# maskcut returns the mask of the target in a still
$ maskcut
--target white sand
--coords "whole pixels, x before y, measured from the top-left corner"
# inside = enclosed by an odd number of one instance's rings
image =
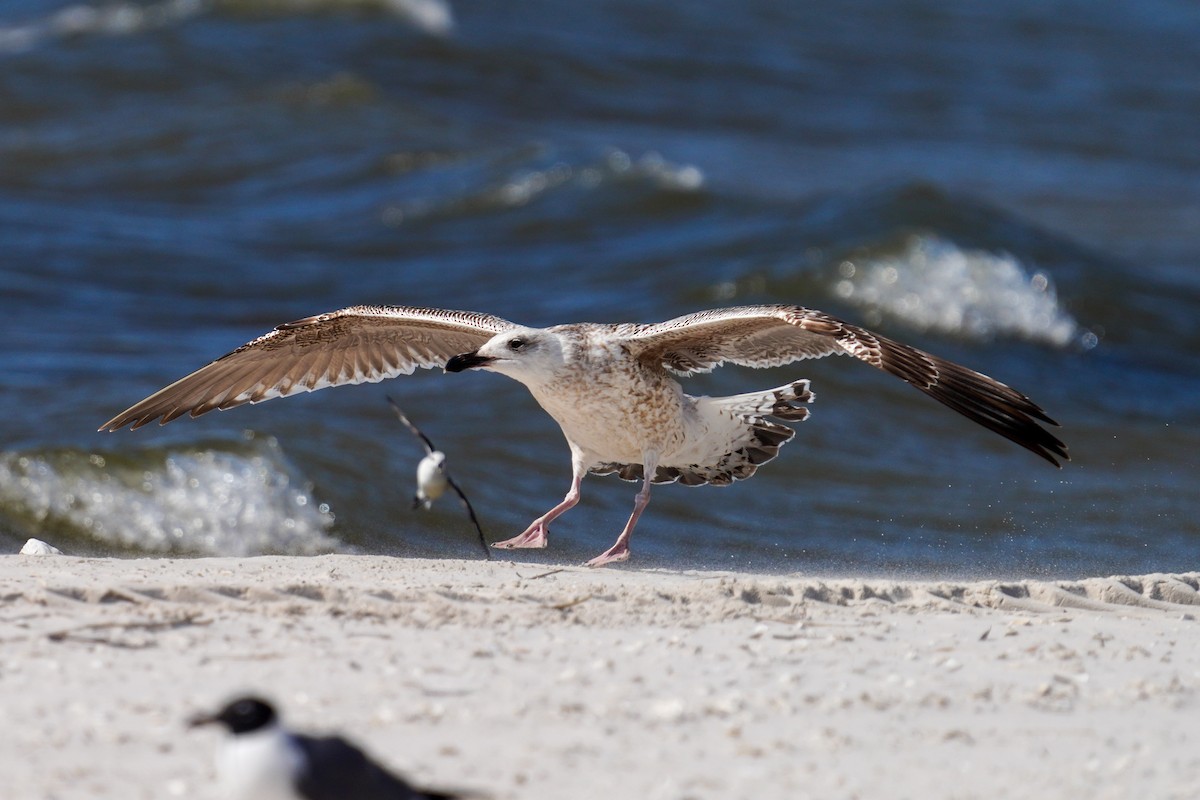
[[[1200,790],[1200,574],[1050,583],[934,583],[569,568],[552,574],[538,565],[361,557],[124,560],[0,556],[0,749],[4,798],[217,798],[210,763],[217,732],[185,730],[183,719],[247,689],[275,698],[294,727],[345,733],[397,770],[427,784],[483,790],[496,798],[642,800],[701,798],[1191,798]]]

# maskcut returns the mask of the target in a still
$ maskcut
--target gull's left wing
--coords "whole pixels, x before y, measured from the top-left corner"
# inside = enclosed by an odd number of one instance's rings
[[[647,365],[683,375],[709,371],[725,362],[756,368],[779,367],[800,360],[835,355],[850,355],[898,377],[957,412],[1059,466],[1059,459],[1070,460],[1066,445],[1039,424],[1058,425],[1030,398],[990,377],[815,310],[789,305],[760,305],[701,311],[656,324],[622,326],[623,341],[631,354]]]

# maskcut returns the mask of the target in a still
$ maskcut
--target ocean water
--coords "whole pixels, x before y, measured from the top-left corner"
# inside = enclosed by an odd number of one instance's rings
[[[1121,4],[915,0],[494,3],[445,0],[11,0],[0,7],[0,337],[0,549],[12,552],[33,535],[74,553],[126,556],[346,552],[478,558],[474,532],[456,503],[409,509],[419,446],[394,419],[384,397],[391,394],[446,453],[491,539],[512,536],[566,492],[570,463],[559,431],[520,386],[493,374],[427,374],[279,400],[129,433],[97,434],[99,424],[150,393],[280,323],[359,302],[480,309],[528,324],[659,320],[718,305],[781,301],[820,308],[983,371],[1029,394],[1060,422],[1074,460],[1058,471],[890,378],[845,358],[762,372],[731,367],[686,381],[692,394],[732,394],[809,376],[818,399],[779,459],[730,489],[658,486],[633,541],[636,566],[935,575],[1055,576],[1195,569],[1200,558],[1200,83],[1200,6],[1181,0]],[[580,506],[553,526],[550,549],[513,555],[539,564],[580,562],[609,546],[630,510],[635,484],[590,477]]]

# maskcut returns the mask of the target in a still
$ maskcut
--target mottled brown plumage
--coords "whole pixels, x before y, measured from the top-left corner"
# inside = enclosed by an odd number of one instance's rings
[[[501,547],[545,547],[547,524],[578,502],[580,481],[588,471],[644,481],[631,517],[614,546],[590,563],[597,565],[628,558],[628,539],[656,481],[722,485],[749,477],[795,434],[790,428],[769,420],[802,421],[813,397],[806,381],[728,398],[693,397],[685,394],[675,377],[709,371],[725,362],[763,369],[836,354],[850,355],[899,378],[957,412],[1055,464],[1069,459],[1066,446],[1042,426],[1058,424],[1025,395],[987,376],[814,310],[789,305],[761,305],[703,311],[656,324],[571,324],[542,329],[523,327],[488,314],[422,308],[357,306],[285,324],[157,392],[101,426],[103,431],[177,418],[341,384],[375,382],[423,368],[443,367],[452,372],[481,367],[521,381],[562,428],[572,452],[573,484],[566,498],[516,537],[496,544]]]

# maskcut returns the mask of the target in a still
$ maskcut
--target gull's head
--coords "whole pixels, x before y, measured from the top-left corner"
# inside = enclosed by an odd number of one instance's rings
[[[277,716],[275,710],[267,701],[254,697],[242,697],[234,700],[215,713],[196,715],[189,720],[189,727],[195,727],[212,724],[219,724],[235,735],[247,734],[269,729],[277,725]]]
[[[547,330],[531,328],[514,328],[495,336],[475,351],[454,356],[444,365],[447,372],[459,372],[470,369],[480,368],[506,375],[523,383],[535,383],[551,378],[564,363],[562,343],[557,335]]]

